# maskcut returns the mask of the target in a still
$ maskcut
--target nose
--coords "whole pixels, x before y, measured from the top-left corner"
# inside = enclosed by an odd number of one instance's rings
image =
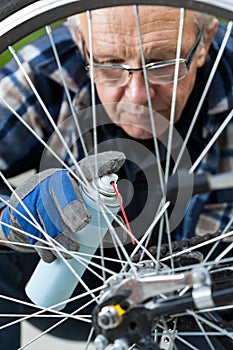
[[[148,95],[145,82],[144,76],[142,72],[138,71],[134,72],[129,72],[130,75],[128,83],[125,87],[125,96],[127,100],[127,102],[142,105],[146,105],[148,101]],[[155,90],[152,85],[148,82],[149,90],[149,95],[152,100],[155,96]]]

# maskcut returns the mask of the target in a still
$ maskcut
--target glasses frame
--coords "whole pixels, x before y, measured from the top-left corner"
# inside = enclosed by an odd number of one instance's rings
[[[192,47],[187,55],[185,59],[180,57],[179,62],[180,63],[185,63],[186,70],[189,71],[192,62],[195,55],[197,49],[201,41],[204,31],[202,27]],[[93,59],[94,63],[93,64],[93,68],[110,69],[120,69],[126,71],[128,71],[129,75],[129,76],[135,72],[143,72],[144,67],[133,68],[125,64],[107,64],[95,63],[95,60]],[[176,59],[171,59],[173,60],[168,60],[156,62],[149,63],[145,65],[145,69],[147,70],[155,68],[165,67],[172,64],[176,64]],[[84,40],[83,41],[83,51],[87,61],[88,56],[90,60],[90,54],[87,49]],[[88,72],[91,67],[91,64],[87,64],[85,67]],[[179,79],[179,80],[185,77],[185,74],[184,76]],[[170,84],[168,83],[163,83],[166,84]]]

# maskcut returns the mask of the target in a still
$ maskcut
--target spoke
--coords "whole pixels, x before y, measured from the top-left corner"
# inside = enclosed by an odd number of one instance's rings
[[[49,241],[43,239],[33,235],[30,233],[13,226],[4,222],[0,220],[0,224],[20,233],[26,236],[37,240],[38,241],[48,246],[41,246],[37,245],[37,247],[43,249],[48,250],[52,250],[58,253],[58,254],[62,252],[69,253],[70,255],[73,254],[69,251],[63,246],[58,242],[56,240],[49,236]],[[23,215],[23,214],[13,207],[6,201],[2,198],[0,196],[0,200],[7,205],[15,212],[19,214],[23,219],[27,221],[33,226],[38,230],[38,226],[33,222]],[[1,238],[1,242],[5,243],[6,245],[28,247],[32,248],[34,247],[30,244],[10,241],[8,240],[2,240]],[[40,230],[43,235],[45,236],[48,234],[39,226],[41,230]]]
[[[51,331],[59,326],[69,319],[69,315],[68,317],[66,317],[45,330],[46,331],[42,332],[37,336],[26,344],[25,344],[17,350],[22,350],[29,346],[30,345],[35,342],[43,336],[47,334]],[[75,315],[75,313],[81,311],[82,307],[72,313],[71,314],[71,315]],[[84,305],[86,307],[94,302],[92,300],[90,301]]]
[[[97,150],[98,145],[97,134],[97,128],[96,107],[95,87],[94,76],[94,66],[93,49],[93,45],[92,24],[92,20],[91,11],[87,11],[88,29],[88,35],[90,59],[90,70],[91,90],[91,105],[92,109],[93,129],[94,146],[95,162],[95,169],[94,178],[97,179],[98,177],[98,171],[97,154],[98,148]]]
[[[98,264],[91,261],[90,260],[93,256],[94,255],[73,252],[69,251],[64,247],[63,246],[57,247],[57,243],[58,242],[54,241],[52,246],[50,246],[49,242],[43,240],[31,234],[0,221],[0,224],[15,230],[16,231],[22,234],[35,239],[38,241],[48,245],[47,247],[37,245],[37,248],[58,252],[59,252],[64,262],[70,270],[75,276],[77,279],[77,273],[72,268],[67,260],[62,257],[62,253],[69,253],[70,256],[81,264],[87,269],[94,275],[102,281],[106,280],[99,274],[94,270],[90,268],[90,264],[91,265],[101,270],[101,273],[103,268],[105,272],[111,275],[116,275],[116,273]],[[31,244],[22,243],[18,242],[13,242],[5,240],[1,240],[2,243],[7,245],[14,246],[29,248],[33,248]],[[118,260],[108,259],[112,261],[119,262],[120,264],[119,260]],[[102,259],[102,257],[99,258]],[[122,263],[123,265],[123,260]]]
[[[166,231],[168,242],[169,251],[170,255],[170,259],[171,267],[172,271],[174,271],[174,262],[173,258],[172,243],[171,232],[170,228],[168,214],[166,210],[165,214],[166,230]]]
[[[178,339],[179,340],[184,344],[190,349],[197,350],[201,350],[197,348],[191,344],[186,340],[180,337],[179,334],[181,333],[176,333],[175,335],[175,339]],[[167,329],[160,325],[160,328],[164,329],[162,330],[166,329],[167,331]],[[163,335],[162,333],[161,335]]]
[[[174,128],[175,115],[176,111],[177,93],[178,82],[179,72],[179,65],[180,65],[179,61],[181,56],[182,42],[184,26],[184,18],[185,12],[183,8],[181,8],[180,11],[180,18],[178,36],[177,43],[176,58],[175,69],[174,78],[173,89],[172,98],[171,109],[169,125],[168,143],[167,146],[167,154],[165,172],[165,183],[167,183],[169,175],[171,157],[172,143]]]
[[[174,122],[176,109],[177,89],[178,83],[179,65],[179,61],[181,53],[182,42],[184,23],[184,18],[185,12],[183,8],[180,9],[180,17],[178,35],[177,44],[176,59],[173,88],[171,108],[170,119],[169,123],[168,138],[166,158],[165,168],[164,181],[165,185],[168,180],[170,165],[171,155],[172,143],[174,128]],[[174,263],[173,259],[170,229],[168,214],[166,210],[165,217],[160,223],[158,241],[158,248],[157,259],[159,262],[160,256],[160,249],[164,232],[164,224],[166,224],[166,230],[167,236],[170,255],[171,267],[174,271]]]
[[[120,247],[119,247],[115,238],[116,232],[113,230],[109,230],[109,232],[111,236],[113,242],[114,248],[115,248],[118,259],[116,261],[120,263],[121,267],[121,269],[125,269],[126,265],[127,267],[127,263],[122,257],[122,255],[120,251]],[[101,262],[103,258],[103,255],[101,255]],[[106,262],[106,258],[104,255],[104,259]]]
[[[220,311],[229,310],[233,308],[233,305],[227,305],[227,306],[211,307],[213,308],[203,309],[195,312],[198,313],[204,313],[209,312]]]
[[[15,194],[17,198],[21,203],[28,214],[32,219],[35,224],[36,228],[39,228],[40,230],[47,239],[48,237],[49,242],[50,242],[60,258],[61,258],[68,268],[77,279],[77,281],[83,285],[83,286],[95,300],[95,296],[92,293],[87,284],[83,281],[82,277],[79,276],[74,269],[64,257],[58,249],[57,246],[58,245],[62,248],[64,248],[60,244],[50,237],[39,225],[34,218],[31,213],[21,200],[17,195],[12,187],[11,188],[12,192]],[[96,275],[96,273],[91,270],[90,267],[83,263],[83,261],[76,256],[72,256],[83,265],[90,270]],[[66,300],[65,302],[59,303],[59,305],[61,305],[65,304]],[[23,217],[25,216],[20,213],[20,212],[17,213]],[[25,219],[31,223],[31,221],[25,217]],[[72,252],[67,251],[71,256]],[[52,306],[54,307],[59,306],[57,305]],[[101,275],[97,277],[101,278]],[[11,208],[15,210],[13,207]],[[27,234],[25,233],[23,232],[23,234]],[[31,236],[31,234],[28,235]],[[5,180],[4,176],[3,177]]]
[[[162,316],[161,321],[163,325],[163,329],[166,331],[165,335],[163,331],[163,336],[168,337],[169,341],[168,342],[164,342],[169,344],[169,350],[172,344],[172,349],[177,350],[178,350],[176,344],[175,345],[175,340],[177,332],[176,328],[177,324],[176,320],[174,321],[174,325],[173,329],[169,329],[167,325],[167,323],[163,317]],[[171,345],[168,343],[172,343]],[[160,344],[163,345],[165,344]]]
[[[164,222],[165,218],[163,217],[162,217],[160,222],[159,229],[158,239],[157,248],[158,246],[157,252],[156,259],[159,263],[160,262],[161,256],[161,250],[163,235],[164,226]],[[158,270],[159,266],[159,264],[157,268]]]
[[[181,337],[177,334],[176,337],[179,341],[186,345],[189,349],[197,350],[201,350],[197,348],[188,342],[188,341]]]
[[[173,257],[176,257],[189,252],[193,250],[197,250],[197,249],[202,247],[220,240],[228,237],[232,237],[233,235],[233,231],[231,231],[227,233],[211,239],[205,242],[203,242],[194,246],[183,250],[177,253],[175,253],[174,252]],[[170,259],[170,257],[166,257],[161,259],[162,262],[166,261]],[[218,262],[220,259],[219,257]]]
[[[97,125],[96,102],[95,86],[94,77],[94,67],[93,44],[93,40],[92,19],[92,15],[91,11],[87,11],[88,31],[89,52],[90,56],[90,69],[91,91],[91,106],[92,110],[93,130],[94,151],[95,159],[95,168],[93,176],[95,180],[96,181],[97,181],[98,175],[98,156],[97,158],[98,150]],[[101,257],[102,256],[101,262],[103,277],[104,280],[106,280],[105,270],[104,268],[105,264],[104,257],[104,252],[102,244],[100,246]],[[100,211],[98,211],[97,216],[98,214],[99,232],[99,237],[101,237],[101,222],[102,220]],[[100,207],[100,197],[98,192],[97,201],[97,206]]]
[[[90,264],[91,265],[102,271],[103,268],[104,270],[104,272],[109,274],[112,275],[117,275],[117,273],[111,270],[110,270],[104,266],[101,265],[93,262],[94,261],[90,261],[90,258],[93,258],[93,255],[80,253],[78,252],[79,253],[69,254],[75,259],[82,264],[90,271],[95,275],[102,281],[103,281],[107,280],[102,276],[92,269],[90,268]],[[116,260],[114,261],[120,263],[119,260],[114,259]],[[99,256],[99,259],[102,260],[102,256]],[[94,255],[94,258],[96,258],[96,255]],[[85,255],[86,257],[86,258],[84,257]],[[115,260],[110,260],[113,261]],[[83,258],[82,256],[83,254]]]
[[[220,255],[219,253],[219,256],[214,260],[217,262],[221,261],[224,257],[225,256],[233,249],[233,243],[232,243],[225,249],[224,250]]]
[[[215,143],[222,132],[226,127],[232,119],[233,115],[233,109],[228,115],[216,132],[205,148],[197,159],[194,163],[192,167],[190,168],[189,172],[192,173],[194,172],[200,163],[206,155],[210,149]]]
[[[29,237],[35,239],[37,239],[39,242],[44,243],[48,245],[48,247],[42,247],[45,249],[51,249],[55,250],[54,248],[50,247],[48,242],[43,240],[43,239],[37,237],[25,231],[8,224],[0,220],[0,224],[14,230],[15,231],[21,233],[21,234]],[[6,240],[1,239],[1,242],[7,244],[18,246],[27,247],[33,248],[31,244],[17,242]],[[26,216],[25,219],[27,219]],[[1,197],[0,199],[1,201]],[[22,217],[24,217],[23,215]]]
[[[220,241],[217,241],[207,255],[204,260],[204,262],[208,261],[212,254],[217,248],[220,243]],[[222,235],[224,235],[229,229],[232,225],[233,223],[233,215],[232,218],[231,218],[226,226],[222,232]],[[218,257],[217,258],[218,260]]]
[[[15,231],[32,238],[37,239],[37,241],[48,245],[47,247],[43,245],[41,246],[37,245],[37,249],[38,248],[46,250],[50,250],[56,252],[59,250],[61,252],[66,252],[67,254],[67,250],[64,248],[60,247],[56,247],[50,246],[49,242],[46,241],[40,238],[38,238],[27,232],[14,227],[5,223],[0,220],[0,224],[14,230]],[[1,239],[1,243],[2,243],[8,246],[16,247],[20,247],[29,248],[33,249],[33,246],[30,244],[17,242],[6,240]]]
[[[71,265],[70,265],[68,260],[66,260],[60,253],[60,257],[63,261],[67,267],[77,280],[79,282],[76,284],[80,283],[84,288],[87,292],[89,296],[90,295],[97,304],[98,302],[98,298],[94,295],[93,290],[91,290],[87,284],[86,284],[82,278],[82,275],[80,276]],[[60,302],[53,305],[52,304],[52,308],[56,308],[64,305],[65,306],[70,300],[71,299],[67,299]],[[88,268],[89,270],[89,267]],[[100,279],[100,276],[99,277]]]
[[[91,342],[91,340],[93,336],[94,332],[94,328],[92,326],[91,332],[90,330],[89,336],[87,340],[85,350],[88,350],[89,346]]]
[[[148,103],[149,112],[150,120],[152,131],[154,145],[155,149],[155,153],[157,161],[160,184],[162,191],[163,194],[165,194],[164,182],[162,169],[161,166],[161,159],[160,155],[158,142],[156,129],[155,124],[153,109],[150,93],[150,88],[147,73],[147,71],[145,67],[146,65],[143,46],[139,17],[138,5],[134,5],[134,10],[136,21],[138,36],[140,48],[141,59],[142,63],[143,73],[146,91]]]
[[[233,242],[219,255],[215,261],[208,261],[210,257],[221,240],[232,237],[233,231],[227,232],[233,221],[233,217],[220,236],[177,253],[172,252],[171,240],[168,214],[167,210],[170,204],[165,201],[165,185],[168,180],[174,134],[179,66],[178,62],[180,57],[184,24],[184,9],[180,8],[180,20],[177,44],[176,60],[168,136],[165,170],[165,177],[163,178],[159,148],[152,103],[150,93],[150,87],[147,77],[147,71],[145,67],[145,59],[139,17],[139,7],[134,4],[134,8],[140,45],[141,59],[146,90],[154,144],[154,148],[157,158],[160,183],[164,197],[163,206],[159,208],[155,218],[141,239],[135,239],[136,244],[130,257],[117,233],[111,225],[110,209],[102,209],[98,197],[97,206],[101,208],[98,213],[99,227],[101,228],[102,217],[104,217],[109,229],[118,259],[105,258],[104,253],[104,248],[101,242],[99,255],[92,254],[97,261],[90,261],[91,254],[69,252],[46,233],[36,221],[32,214],[25,209],[29,217],[25,217],[20,213],[29,223],[40,231],[47,240],[35,238],[47,245],[41,248],[56,251],[80,284],[85,288],[85,292],[80,295],[55,305],[55,307],[65,303],[70,303],[87,295],[91,300],[70,314],[59,311],[53,310],[54,305],[50,308],[43,308],[2,296],[4,299],[30,306],[34,306],[38,311],[31,315],[23,314],[8,314],[7,317],[19,318],[0,329],[6,328],[21,321],[36,317],[41,318],[50,317],[54,319],[58,318],[58,322],[24,345],[19,349],[25,349],[58,326],[70,318],[92,324],[91,315],[75,315],[93,303],[98,303],[99,292],[106,287],[106,279],[108,275],[113,276],[117,273],[110,270],[104,265],[108,261],[116,262],[119,266],[120,273],[125,273],[127,268],[131,268],[133,275],[137,277],[136,265],[131,260],[140,249],[142,250],[141,259],[148,258],[152,260],[159,271],[159,262],[170,260],[173,267],[173,258],[204,246],[211,243],[215,243],[202,264],[211,268],[219,262],[223,263],[228,259],[223,259],[233,246]],[[184,335],[202,336],[209,348],[214,350],[210,336],[229,336],[233,339],[230,333],[201,316],[205,311],[215,311],[232,309],[233,305],[225,307],[217,307],[206,310],[200,310],[196,312],[189,310],[185,313],[193,317],[198,325],[200,332],[178,332],[169,330],[166,321],[162,317],[158,321],[158,326],[176,339],[183,343],[186,349],[199,349],[180,337]],[[95,164],[94,176],[96,180],[98,172],[98,152],[96,102],[94,75],[92,12],[87,10],[89,43],[90,49],[90,64],[91,94]],[[232,30],[232,22],[230,22],[217,57],[198,105],[188,133],[184,141],[173,171],[174,174],[178,167],[197,119],[222,56]],[[86,157],[88,153],[80,128],[77,116],[79,111],[75,109],[70,93],[51,29],[48,25],[46,29],[49,37],[66,95],[66,100],[72,113],[73,119]],[[76,159],[72,153],[66,141],[63,137],[29,77],[13,48],[9,47],[12,54],[24,74],[27,81],[52,125],[64,148],[77,169],[80,170]],[[97,277],[103,286],[93,289],[88,286],[63,256],[63,252],[67,252],[93,276]],[[190,169],[190,173],[194,172],[224,129],[231,120],[233,115],[233,110],[227,117],[223,124],[212,138],[202,153]],[[56,158],[63,167],[72,173],[73,171],[59,156],[55,151],[44,142],[43,138],[14,111],[13,113],[48,151]],[[159,231],[157,260],[148,252],[148,246],[152,231],[161,219]],[[165,227],[167,232],[170,256],[163,259],[160,258],[160,251]],[[79,170],[80,177],[73,173],[78,182],[87,188],[88,182]],[[13,245],[27,248],[32,245],[16,242],[9,242]],[[17,196],[6,179],[1,174],[1,177],[13,194]],[[30,233],[14,228],[18,232],[29,237],[34,237]],[[13,110],[0,95],[0,100],[11,111]],[[206,325],[212,327],[213,332],[205,331]],[[92,327],[86,349],[93,335]],[[180,269],[192,269],[194,264]],[[175,340],[172,348],[179,349]],[[125,231],[130,238],[131,233],[124,227]],[[44,315],[48,311],[54,313],[51,315]],[[184,294],[188,289],[184,289],[179,293]],[[2,224],[13,229],[12,225]],[[175,272],[179,271],[179,268],[173,268]],[[13,211],[18,211],[7,204]],[[102,3],[99,7],[105,7]],[[6,317],[3,313],[0,317]],[[18,201],[23,204],[23,200]]]
[[[197,264],[185,266],[175,268],[175,272],[184,271],[192,269],[198,267],[200,267],[200,264],[201,263],[197,263]],[[232,258],[224,258],[226,259],[222,259],[221,262],[222,265],[227,264],[233,263],[232,262]],[[215,266],[216,268],[216,264],[215,260],[213,261],[207,262],[202,265],[201,266],[207,267],[208,266]]]
[[[114,236],[117,243],[121,249],[123,254],[125,258],[132,270],[132,272],[136,278],[137,275],[137,273],[136,269],[129,256],[121,241],[115,231],[112,227],[108,217],[107,216],[105,212],[103,212],[103,215],[109,227],[109,229],[112,233]]]
[[[22,321],[26,321],[36,317],[50,317],[50,315],[44,315],[42,314],[48,311],[55,313],[56,314],[51,316],[56,317],[69,317],[76,320],[81,320],[89,323],[89,320],[86,319],[81,316],[74,316],[60,311],[43,308],[40,307],[36,305],[26,302],[22,300],[12,298],[4,295],[0,295],[0,298],[9,301],[19,304],[35,308],[40,310],[35,313],[31,314],[26,314],[21,316],[16,314],[16,317],[22,317],[17,320],[11,322],[2,326],[0,326],[0,330],[2,330],[22,322]],[[4,317],[9,315],[7,314],[8,315],[4,315]]]
[[[88,305],[84,304],[77,310],[74,313],[70,314],[65,313],[61,311],[55,310],[51,307],[47,308],[41,307],[21,300],[8,297],[4,295],[0,295],[0,298],[27,306],[32,307],[40,310],[35,313],[29,315],[25,315],[25,317],[0,327],[0,330],[4,329],[21,322],[26,321],[39,316],[45,312],[50,312],[63,316],[67,319],[70,318],[74,318],[75,320],[79,320],[81,319],[82,321],[90,323],[91,322],[87,318],[83,318],[83,315],[79,316],[74,315],[83,309]],[[90,293],[86,292],[74,297],[69,299],[69,303],[76,301],[83,298],[90,295],[88,294]],[[100,292],[103,288],[104,287],[99,287],[92,290],[93,293]],[[94,302],[94,300],[91,300],[90,303]]]
[[[196,322],[202,333],[202,337],[204,335],[205,338],[207,343],[208,344],[210,349],[212,350],[216,350],[215,349],[212,343],[209,338],[209,337],[206,332],[203,326],[196,316],[197,315],[192,316],[194,317]]]
[[[156,216],[154,220],[150,226],[142,237],[140,241],[139,241],[135,238],[137,245],[131,254],[130,258],[133,258],[135,255],[139,250],[139,249],[143,249],[147,255],[147,253],[149,253],[147,249],[145,248],[144,243],[149,235],[151,234],[151,232],[154,228],[165,212],[170,204],[168,201]],[[156,266],[157,264],[156,260],[152,257],[152,259],[156,262]]]
[[[183,336],[190,336],[194,337],[199,336],[203,336],[203,333],[201,332],[192,331],[190,332],[184,332],[182,331],[178,333],[180,334],[178,335]],[[216,332],[212,331],[210,332],[205,332],[205,334],[211,337],[215,336],[219,337],[224,335],[219,334],[219,332]]]
[[[23,319],[23,321],[25,317],[27,317],[32,318],[32,315],[30,314],[12,314],[9,313],[5,314],[0,314],[0,318],[10,317],[11,318],[19,318],[19,317]],[[36,314],[38,315],[33,314],[33,318],[39,318],[39,319],[48,318],[64,318],[65,315],[67,318],[67,314],[57,315],[51,315],[53,314],[47,315],[42,315]],[[81,316],[77,316],[69,317],[75,320],[82,320],[82,321],[90,323],[91,315],[83,315]],[[19,321],[22,322],[22,320]],[[30,306],[32,306],[31,304]]]
[[[186,136],[183,143],[180,151],[173,169],[173,174],[175,173],[177,169],[181,159],[191,135],[196,122],[203,104],[206,97],[208,93],[209,89],[214,77],[222,57],[227,43],[229,39],[232,29],[233,22],[229,22],[228,24],[226,33],[223,40],[217,56],[214,64],[212,68],[206,84],[193,117]]]
[[[50,242],[52,242],[53,239],[46,233],[36,220],[33,215],[13,188],[5,177],[2,172],[0,172],[0,176],[5,184],[7,185],[10,190],[11,191],[22,206],[31,219],[31,220],[26,217],[20,212],[18,210],[11,206],[11,204],[7,202],[2,198],[1,199],[7,206],[11,207],[12,210],[18,213],[21,217],[27,221],[39,231],[40,231],[45,238]],[[56,247],[55,248],[57,251]],[[31,221],[32,219],[32,223]]]
[[[83,175],[82,175],[82,179],[58,156],[51,147],[49,147],[43,139],[33,130],[17,112],[8,104],[6,100],[1,97],[1,94],[0,96],[0,100],[16,117],[33,135],[48,151],[52,154],[65,169],[69,171],[70,174],[85,188],[89,188],[89,184],[86,180],[85,176]],[[80,166],[78,170],[81,171],[80,175],[82,173]]]
[[[127,261],[123,260],[120,250],[123,245],[123,244],[119,238],[117,233],[113,226],[114,225],[110,225],[109,226],[110,222],[108,219],[107,223],[109,230],[109,232],[113,241],[114,245],[118,258],[118,262],[122,263],[121,264],[122,269],[126,269],[125,268],[128,264],[127,265]],[[103,209],[105,209],[104,215],[109,214],[116,222],[121,228],[121,229],[125,231],[130,238],[132,234],[132,233],[125,227],[123,223],[117,216],[115,217],[114,218],[113,214],[107,206],[103,206]],[[102,259],[106,260],[105,256],[101,255]],[[120,245],[119,243],[120,241]]]
[[[9,49],[16,62],[24,75],[25,78],[29,86],[33,92],[47,117],[53,127],[55,132],[62,144],[67,153],[75,166],[78,170],[85,184],[88,186],[88,183],[80,167],[70,149],[67,143],[61,133],[57,125],[53,119],[49,111],[45,105],[31,79],[25,69],[23,65],[15,51],[13,47],[9,47]]]
[[[77,113],[74,107],[72,100],[66,81],[64,73],[56,46],[53,36],[51,27],[50,26],[46,26],[46,31],[50,40],[50,41],[59,71],[60,76],[65,90],[66,95],[72,114],[73,119],[80,138],[80,140],[85,156],[88,156],[87,151],[80,127],[77,116]]]
[[[53,238],[49,236],[45,230],[41,227],[34,217],[30,211],[19,196],[18,195],[2,173],[0,171],[0,176],[3,180],[9,187],[11,191],[15,196],[24,209],[31,219],[32,220],[29,219],[15,208],[9,203],[7,202],[2,198],[0,199],[7,205],[15,212],[28,222],[39,231],[42,233],[43,237],[45,237],[48,243],[50,243],[52,247],[56,252],[60,258],[64,260],[65,264],[68,264],[61,253],[58,248],[59,247],[66,252],[70,254],[70,252],[57,241]],[[13,228],[15,231],[20,232],[24,235],[28,235],[30,237],[34,238],[39,241],[43,242],[43,240],[28,233],[19,229]],[[3,225],[12,228],[11,226],[3,222],[1,222]]]
[[[153,229],[158,221],[157,220],[157,215],[159,215],[160,217],[159,213],[162,207],[163,209],[164,207],[163,211],[165,215],[166,211],[167,207],[168,208],[170,204],[169,202],[165,204],[165,207],[164,206],[164,201],[162,198],[161,203],[157,211],[157,214],[155,215],[155,219],[152,223],[149,228],[146,232],[146,238],[145,243],[143,243],[145,248],[148,248],[148,246],[150,242],[151,237],[153,233]],[[159,244],[157,244],[158,248],[157,251],[157,255],[156,259],[157,269],[159,269],[159,265],[160,253],[161,245]],[[144,251],[143,250],[140,260],[142,260],[146,252]],[[163,217],[161,216],[161,220],[163,220]]]
[[[33,222],[35,221],[35,224],[36,228],[40,227],[40,230],[44,236],[49,241],[59,257],[60,258],[61,258],[67,267],[76,278],[78,282],[82,284],[82,285],[90,294],[94,299],[95,297],[92,293],[87,284],[83,281],[82,276],[80,277],[69,263],[63,256],[62,254],[57,247],[58,245],[61,249],[65,249],[65,251],[71,255],[72,253],[67,250],[58,242],[47,234],[39,225],[35,220],[33,216],[31,213],[22,201],[17,195],[13,189],[14,188],[11,188],[15,194],[17,198],[21,203],[24,208],[30,217],[32,218]],[[83,261],[76,256],[73,256],[73,258],[80,262],[84,266],[92,271],[87,265],[83,263]],[[18,214],[31,223],[24,215],[19,212],[18,213]],[[66,302],[62,302],[57,305],[53,305],[53,307],[57,307],[58,305],[62,305]],[[38,241],[42,241],[43,243],[43,240],[38,239]],[[15,212],[15,208],[12,207],[12,208]],[[8,226],[7,224],[3,223],[4,225]],[[22,233],[26,235],[25,231]],[[27,235],[31,236],[33,235],[29,234]],[[98,276],[99,278],[102,276]]]
[[[190,310],[187,310],[187,313],[195,318],[196,318],[201,322],[202,322],[216,330],[221,334],[226,336],[232,339],[233,339],[233,335],[229,332],[223,328],[222,328],[218,326],[212,322],[199,315],[197,315],[194,311]]]
[[[107,261],[118,263],[122,265],[126,264],[126,261],[124,260],[115,259],[110,257],[105,256],[104,258],[106,262]],[[82,253],[79,252],[75,254],[78,254],[82,256],[93,257],[93,255],[91,254]],[[94,257],[96,259],[97,259],[101,260],[103,256],[95,254]],[[115,273],[112,271],[111,269],[111,273]],[[107,272],[110,270],[106,270]]]
[[[143,72],[148,103],[149,112],[150,118],[150,122],[152,130],[153,139],[154,143],[155,153],[157,161],[158,168],[158,172],[160,184],[163,195],[164,199],[165,197],[165,185],[161,164],[161,160],[158,142],[157,135],[154,118],[153,108],[150,93],[150,88],[148,79],[147,75],[147,71],[145,67],[146,64],[145,59],[141,32],[138,7],[139,6],[135,5],[134,8],[135,15],[139,40],[141,57]],[[160,225],[160,232],[159,237],[161,237],[158,242],[163,241],[162,240],[163,230],[163,220],[161,220]],[[166,216],[166,211],[164,213]],[[160,247],[159,243],[158,244]]]

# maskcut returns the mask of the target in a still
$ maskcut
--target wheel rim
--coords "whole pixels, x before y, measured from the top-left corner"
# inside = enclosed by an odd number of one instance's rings
[[[104,5],[106,5],[102,3],[104,2],[99,3],[101,4],[96,4],[94,5],[98,7],[99,6],[100,7]],[[88,6],[88,5],[89,4],[85,5]],[[229,6],[231,5],[229,4],[228,4]],[[71,9],[68,10],[71,11]],[[229,16],[229,11],[228,14]],[[204,3],[203,1],[202,3]],[[226,3],[225,5],[227,5]],[[215,6],[214,4],[213,6]],[[107,4],[107,6],[108,6],[108,5]],[[72,10],[73,10],[73,9],[72,8]],[[70,13],[70,12],[69,11],[69,13]]]

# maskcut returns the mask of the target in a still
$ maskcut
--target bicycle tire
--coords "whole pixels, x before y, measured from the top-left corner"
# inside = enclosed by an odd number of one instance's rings
[[[231,0],[223,0],[220,2],[216,0],[209,1],[203,0],[195,0],[191,1],[181,0],[177,0],[174,5],[174,0],[153,0],[155,1],[147,0],[114,0],[110,1],[106,0],[99,0],[94,1],[90,0],[79,0],[57,1],[53,0],[29,1],[6,1],[0,1],[3,9],[0,15],[0,52],[6,51],[7,47],[12,45],[19,40],[34,31],[44,26],[52,23],[76,13],[80,13],[84,11],[113,6],[130,5],[146,5],[163,5],[183,7],[189,9],[202,11],[225,18],[229,20],[233,19],[233,4]],[[24,14],[27,13],[28,16],[25,21]],[[38,10],[38,13],[34,13]]]
[[[94,2],[90,0],[77,0],[59,1],[55,0],[25,1],[1,1],[3,10],[0,16],[0,52],[6,50],[9,45],[12,45],[23,37],[40,28],[51,23],[70,16],[74,13],[79,13],[84,11],[98,9],[104,7],[108,7],[126,5],[138,5],[142,4],[149,5],[160,5],[175,6],[174,2],[170,0],[165,1],[161,0],[157,0],[153,1],[149,0],[127,0],[119,1],[97,0]],[[219,3],[219,2],[215,0],[210,2],[205,0],[189,0],[188,2],[184,0],[178,0],[176,6],[202,11],[214,15],[231,20],[233,16],[233,5],[230,0],[224,0]]]

